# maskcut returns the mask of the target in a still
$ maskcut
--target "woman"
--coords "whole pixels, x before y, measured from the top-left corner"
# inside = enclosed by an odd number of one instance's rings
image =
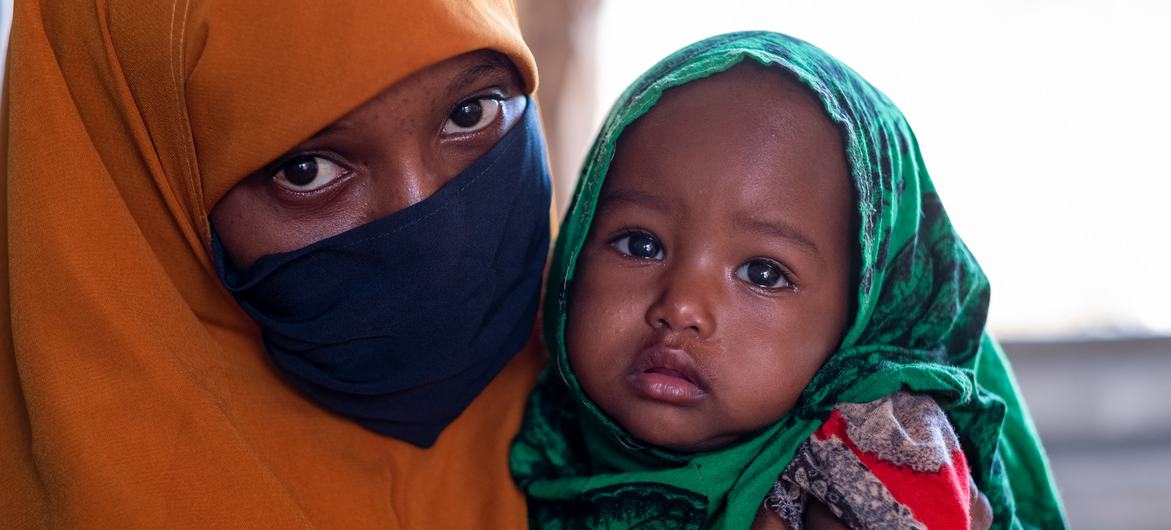
[[[199,0],[169,2],[107,2],[83,6],[21,1],[16,8],[4,110],[4,302],[0,413],[0,518],[8,526],[210,526],[515,527],[524,524],[524,502],[508,478],[507,449],[541,360],[530,335],[549,221],[542,145],[524,96],[535,89],[536,73],[508,0],[272,4]],[[380,298],[379,314],[355,314],[363,283],[351,282],[343,293],[321,283],[336,275],[369,280],[377,273],[326,251],[294,256],[284,253],[350,234],[401,209],[417,226],[446,219],[435,233],[527,243],[523,249],[491,248],[469,257],[461,243],[432,259],[411,251],[415,275],[376,287],[388,296],[421,283],[432,286],[428,300]],[[345,347],[370,319],[411,314],[410,351],[396,351],[394,367]],[[524,177],[492,188],[493,196],[445,194],[435,216],[419,215],[442,185],[465,177],[481,161],[494,156],[513,171],[479,168],[480,173]],[[311,309],[334,318],[321,326],[289,326],[288,311]],[[329,179],[338,209],[315,203],[313,185]],[[482,256],[499,251],[521,259],[500,262],[487,274],[474,270]],[[505,233],[483,234],[476,221],[506,212]],[[295,261],[323,263],[316,278],[299,278]],[[380,133],[395,156],[369,158]],[[303,298],[274,300],[291,285]],[[254,263],[273,252],[288,262]],[[513,204],[517,187],[525,189],[525,204]],[[464,275],[453,278],[428,273],[451,270]]]

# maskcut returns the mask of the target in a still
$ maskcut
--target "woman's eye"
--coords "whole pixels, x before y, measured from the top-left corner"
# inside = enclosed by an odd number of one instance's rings
[[[770,260],[757,258],[745,263],[736,270],[737,277],[756,286],[769,289],[779,289],[791,286],[790,282],[781,268],[777,263]]]
[[[460,134],[473,132],[483,129],[495,121],[500,112],[502,104],[499,99],[487,97],[481,97],[463,101],[451,112],[443,129],[443,134]]]
[[[344,176],[346,171],[339,165],[324,157],[311,155],[305,155],[293,158],[282,164],[272,178],[277,184],[286,189],[297,192],[309,192],[322,188]]]
[[[622,236],[611,243],[611,245],[623,254],[640,259],[649,260],[662,260],[664,254],[660,241],[653,235],[643,232],[633,232]]]

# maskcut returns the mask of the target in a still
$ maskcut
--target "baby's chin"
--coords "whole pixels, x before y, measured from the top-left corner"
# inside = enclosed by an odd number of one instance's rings
[[[741,432],[728,432],[699,424],[703,422],[692,421],[670,414],[657,414],[651,417],[618,418],[618,422],[625,430],[642,443],[681,453],[695,453],[713,451],[731,445],[744,438],[749,433]]]

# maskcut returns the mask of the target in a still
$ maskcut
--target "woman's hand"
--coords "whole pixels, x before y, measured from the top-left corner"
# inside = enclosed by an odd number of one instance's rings
[[[759,508],[755,519],[750,530],[792,530],[792,527],[775,512],[762,503]]]
[[[983,493],[979,491],[973,479],[969,475],[970,491],[971,495],[970,514],[971,519],[970,526],[970,530],[989,530],[993,520],[993,516],[990,504],[987,498]]]

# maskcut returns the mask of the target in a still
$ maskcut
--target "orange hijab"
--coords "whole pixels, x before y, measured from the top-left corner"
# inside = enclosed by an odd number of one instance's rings
[[[514,360],[429,450],[377,435],[321,409],[284,384],[267,360],[256,328],[224,289],[210,266],[208,210],[239,180],[380,91],[423,67],[483,47],[506,53],[516,64],[530,93],[537,83],[534,63],[518,32],[515,8],[509,0],[421,0],[326,2],[303,0],[214,0],[51,2],[17,0],[0,128],[3,275],[0,281],[0,519],[4,526],[505,528],[524,526],[524,501],[510,481],[506,453],[540,362],[534,343]]]

